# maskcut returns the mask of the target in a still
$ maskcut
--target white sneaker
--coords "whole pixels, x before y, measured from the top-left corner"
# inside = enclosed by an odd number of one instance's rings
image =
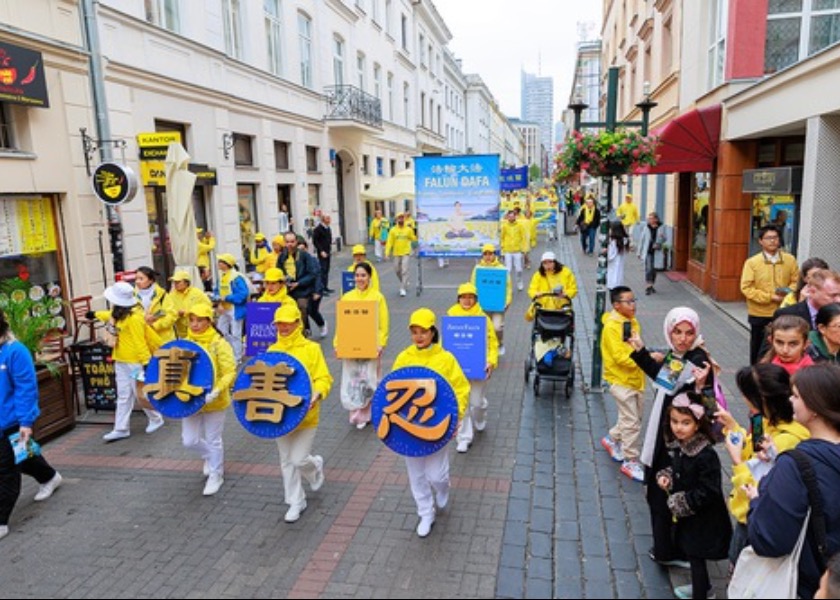
[[[113,430],[103,435],[102,439],[106,442],[111,442],[130,437],[130,432],[126,431]]]
[[[399,293],[401,297],[405,297],[407,294],[406,290],[403,288],[401,288],[399,292]]]
[[[637,482],[643,483],[645,478],[645,469],[637,460],[626,460],[622,465],[620,471],[628,477]]]
[[[318,491],[323,485],[325,480],[324,471],[324,461],[323,456],[317,455],[312,458],[316,464],[316,472],[313,480],[310,484],[310,489],[314,492]]]
[[[365,428],[366,427],[368,423],[366,422],[360,422],[355,425],[357,429],[361,430]]]
[[[464,440],[465,441],[459,441],[457,444],[457,452],[462,453],[466,453],[468,450],[470,445],[468,441]]]
[[[205,477],[209,477],[210,473],[211,473],[209,463],[209,461],[204,459],[202,472]]]
[[[290,523],[296,522],[300,517],[302,513],[307,507],[305,499],[300,505],[294,505],[289,508],[284,518],[285,522]]]
[[[163,426],[165,422],[162,416],[157,419],[150,419],[145,430],[146,433],[149,434],[153,433],[159,429]]]
[[[518,291],[522,291],[523,289],[523,284],[521,281],[517,283],[517,287]]]
[[[329,332],[328,325],[325,321],[325,325],[321,328],[320,333],[320,338],[323,339],[327,337]]]
[[[431,531],[433,525],[435,521],[434,515],[421,517],[416,529],[416,532],[419,537],[424,538],[428,536]]]
[[[38,502],[43,501],[51,497],[56,489],[60,486],[63,480],[62,476],[56,471],[55,475],[47,482],[41,485],[40,486],[38,491],[34,497],[34,501]]]
[[[483,432],[486,428],[487,423],[486,420],[482,421],[475,420],[474,422],[474,426],[475,430],[479,432]]]
[[[436,496],[436,504],[439,510],[444,510],[448,504],[449,492],[450,488],[448,486],[444,493],[438,493]]]
[[[500,345],[498,351],[498,356],[504,356],[505,354],[505,347],[504,345]]]
[[[220,474],[212,471],[208,477],[203,493],[204,496],[211,496],[216,494],[219,490],[224,482],[224,477]]]
[[[0,539],[1,539],[8,535],[9,531],[9,527],[6,525],[2,525],[4,526],[0,526]]]

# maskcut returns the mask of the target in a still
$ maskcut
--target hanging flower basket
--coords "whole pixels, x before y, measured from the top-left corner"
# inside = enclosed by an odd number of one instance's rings
[[[599,132],[595,133],[574,131],[555,155],[554,166],[554,179],[559,183],[566,181],[583,171],[594,177],[620,176],[635,173],[645,166],[655,166],[657,159],[656,150],[659,142],[656,136],[642,136],[640,132],[635,130],[619,129],[612,132]]]

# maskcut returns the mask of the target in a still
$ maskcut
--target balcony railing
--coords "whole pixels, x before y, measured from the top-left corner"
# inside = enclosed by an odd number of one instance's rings
[[[381,101],[377,98],[352,85],[338,85],[325,87],[325,93],[328,103],[326,120],[352,120],[369,126],[382,128],[382,116]]]

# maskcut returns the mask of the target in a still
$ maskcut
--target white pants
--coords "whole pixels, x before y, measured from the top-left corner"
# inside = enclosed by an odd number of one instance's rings
[[[496,334],[499,346],[503,345],[503,336],[504,330],[505,312],[486,312],[487,316],[490,317],[492,323]]]
[[[276,439],[280,458],[280,464],[284,487],[285,503],[291,506],[300,506],[306,499],[302,482],[302,476],[310,483],[314,481],[317,471],[317,466],[311,452],[316,432],[316,427],[302,429],[298,428],[286,435]]]
[[[504,253],[505,265],[506,270],[510,273],[515,270],[517,284],[522,281],[523,262],[523,255],[520,251],[516,253]]]
[[[242,337],[243,331],[244,319],[235,319],[234,314],[234,308],[226,310],[219,314],[216,325],[219,330],[232,347],[234,354],[235,361],[239,363],[243,354]]]
[[[377,239],[374,242],[374,248],[375,256],[380,262],[384,255],[384,244],[381,240]]]
[[[449,444],[435,453],[422,457],[405,457],[406,466],[412,494],[416,503],[418,516],[423,517],[434,516],[435,512],[433,490],[439,496],[448,494],[450,484],[449,473]]]
[[[409,284],[409,266],[410,254],[400,256],[395,256],[395,272],[400,282],[402,290],[403,289],[407,288]]]
[[[486,417],[488,402],[484,395],[484,390],[487,380],[470,380],[470,386],[469,405],[457,433],[457,442],[464,442],[471,443],[474,438],[474,422],[482,423],[486,421]]]
[[[184,447],[197,451],[208,464],[211,473],[223,474],[224,468],[223,431],[226,411],[201,412],[182,419],[182,442]]]
[[[141,364],[114,361],[117,395],[114,430],[124,432],[130,432],[130,419],[137,397],[137,382],[136,373],[143,368]],[[143,408],[144,411],[150,422],[162,419],[161,415],[156,411]]]

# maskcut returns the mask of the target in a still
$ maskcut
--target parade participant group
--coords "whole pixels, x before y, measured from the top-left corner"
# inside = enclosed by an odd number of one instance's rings
[[[398,214],[393,223],[377,209],[368,229],[375,261],[368,260],[365,244],[352,246],[352,264],[341,266],[332,343],[342,366],[338,394],[331,394],[334,381],[314,332],[326,339],[328,327],[317,307],[330,282],[329,219],[320,222],[315,256],[292,230],[274,238],[270,251],[257,233],[262,246],[249,260],[261,269],[261,289],[255,293],[232,254],[217,253],[215,286],[207,260],[216,244],[209,232],[200,232],[199,282],[192,282],[188,270],[176,270],[166,291],[152,268],[139,267],[133,285],[122,280],[108,287],[103,294],[112,309],[88,313],[112,331],[117,388],[114,428],[102,437],[109,444],[132,436],[130,416],[136,401],[147,415],[146,434],[153,434],[171,419],[181,419],[183,445],[203,458],[204,496],[215,496],[224,486],[224,415],[232,404],[242,425],[272,424],[254,434],[277,440],[287,523],[302,519],[307,506],[304,483],[318,493],[326,482],[324,457],[314,452],[322,402],[341,401],[359,435],[374,435],[405,459],[418,518],[416,534],[423,539],[432,533],[436,513],[450,507],[450,445],[466,454],[489,426],[488,406],[511,399],[495,398],[488,383],[505,352],[501,341],[514,287],[523,292],[529,252],[536,242],[526,211],[517,206],[504,213],[499,246],[484,243],[471,278],[458,286],[445,317],[405,299],[411,282],[409,262],[418,238],[411,214]],[[744,545],[774,557],[792,551],[808,509],[808,496],[801,473],[785,453],[795,447],[812,463],[825,517],[827,541],[818,553],[811,528],[806,533],[807,560],[800,564],[800,596],[814,597],[830,556],[840,549],[840,398],[825,391],[840,380],[837,316],[840,312],[840,276],[817,257],[802,280],[796,258],[780,249],[779,233],[769,224],[758,233],[761,252],[744,263],[741,283],[752,325],[751,349],[741,365],[722,365],[738,373],[738,387],[751,414],[749,430],[736,423],[719,388],[719,366],[702,338],[698,314],[688,306],[675,307],[667,314],[657,348],[646,345],[636,314],[637,294],[614,275],[610,280],[612,312],[604,315],[604,376],[618,409],[618,420],[600,442],[627,477],[645,485],[653,538],[650,558],[663,566],[691,568],[691,584],[674,589],[677,598],[712,598],[706,561],[729,558],[734,569]],[[16,432],[27,441],[38,409],[25,368],[8,369],[4,361],[22,361],[0,313],[0,420],[4,441],[0,446],[0,538],[9,534],[9,520],[20,490],[20,473],[31,474],[41,485],[37,499],[48,499],[63,480],[42,458],[16,464],[7,437]],[[526,293],[531,298],[547,297],[545,309],[563,309],[577,294],[576,275],[550,251],[543,254]],[[264,354],[248,357],[243,333],[249,300],[272,304],[275,340]],[[639,216],[629,195],[612,239],[608,261],[625,260]],[[658,216],[652,213],[636,244],[647,271],[645,294],[655,293],[652,254],[662,240]],[[481,339],[466,352],[447,345],[446,330],[454,318],[480,325]],[[213,368],[206,384],[195,384],[189,371],[173,381],[173,361],[204,352]],[[588,202],[580,205],[581,261],[594,252],[593,235],[598,211]],[[504,271],[500,303],[484,311],[482,269]],[[394,328],[408,328],[412,344],[397,353],[389,373],[383,374],[383,356]],[[165,402],[150,402],[150,389],[197,404],[192,415],[170,415]],[[722,444],[735,466],[728,510],[716,444]],[[374,263],[394,256],[396,280],[381,280]],[[783,513],[786,527],[773,535],[769,523]],[[475,352],[484,359],[478,370],[466,364]],[[401,311],[395,320],[388,302],[405,303]],[[648,424],[642,424],[644,405],[652,402]],[[794,288],[799,296],[783,308],[782,302]],[[309,317],[321,327],[312,333]],[[645,378],[653,390],[646,396]]]

